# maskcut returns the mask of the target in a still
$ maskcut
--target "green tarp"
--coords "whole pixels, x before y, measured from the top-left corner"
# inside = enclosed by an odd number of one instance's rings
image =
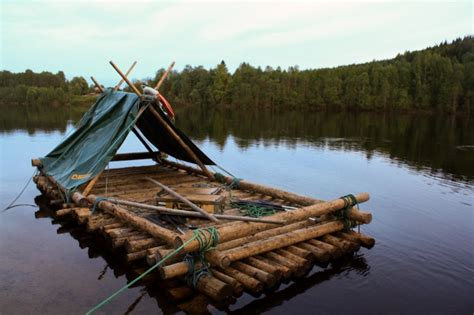
[[[135,124],[150,142],[160,150],[170,155],[188,162],[192,162],[192,160],[154,116],[147,109],[137,121],[136,116],[141,106],[154,106],[162,117],[205,164],[210,165],[215,164],[191,142],[180,130],[175,127],[156,105],[142,102],[135,94],[108,90],[99,97],[97,101],[82,118],[73,133],[42,159],[43,172],[51,176],[62,186],[68,190],[74,190],[79,186],[89,181],[102,171],[113,157]]]

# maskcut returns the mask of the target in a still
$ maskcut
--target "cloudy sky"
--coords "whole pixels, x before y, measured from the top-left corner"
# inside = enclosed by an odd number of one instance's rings
[[[112,59],[122,68],[127,68],[135,59],[139,62],[132,76],[136,78],[151,77],[158,68],[167,66],[174,59],[178,70],[187,64],[211,67],[224,59],[232,71],[242,62],[249,62],[253,65],[286,67],[298,64],[302,69],[328,67],[394,57],[398,52],[421,49],[445,40],[450,40],[473,33],[473,6],[471,1],[462,2],[398,1],[342,2],[338,1],[272,2],[227,1],[211,2],[179,1],[109,1],[89,3],[85,1],[41,1],[1,0],[1,52],[0,68],[12,71],[23,71],[28,68],[37,71],[54,71],[63,70],[70,79],[73,75],[95,76],[104,84],[115,84],[116,75],[107,62]]]

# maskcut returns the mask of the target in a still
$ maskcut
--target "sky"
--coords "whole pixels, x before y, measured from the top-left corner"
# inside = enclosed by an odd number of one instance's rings
[[[92,75],[105,85],[114,85],[119,78],[107,61],[112,60],[125,71],[134,60],[139,61],[131,77],[138,79],[152,77],[159,68],[166,68],[172,61],[176,61],[175,69],[180,70],[186,65],[213,67],[224,59],[231,72],[244,61],[256,66],[286,67],[297,65],[302,69],[330,67],[390,58],[409,50],[417,50],[459,37],[473,34],[473,6],[471,1],[446,1],[442,2],[422,1],[372,1],[326,2],[318,1],[288,2],[266,1],[214,1],[208,2],[186,1],[43,1],[0,0],[0,69],[18,72],[28,69],[35,71],[64,71],[68,78],[78,75],[88,78]]]

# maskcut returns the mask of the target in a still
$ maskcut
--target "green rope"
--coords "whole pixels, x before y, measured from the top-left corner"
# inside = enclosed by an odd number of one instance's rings
[[[353,220],[350,220],[348,215],[350,210],[353,206],[357,206],[358,209],[359,207],[358,202],[354,195],[350,194],[340,197],[344,202],[344,207],[340,210],[334,213],[337,219],[341,219],[344,223],[344,230],[348,230],[356,226],[357,222]]]
[[[209,250],[215,247],[219,240],[219,236],[217,230],[213,227],[205,229],[198,229],[193,231],[193,236],[179,247],[175,250],[167,255],[161,260],[147,270],[142,274],[132,281],[118,290],[107,298],[86,312],[86,315],[92,314],[100,308],[108,303],[125,290],[136,283],[141,279],[160,266],[168,260],[176,255],[194,240],[198,240],[199,244],[199,251],[204,250]],[[204,232],[208,232],[209,236],[208,238]]]
[[[210,265],[205,258],[205,253],[210,250],[215,249],[219,241],[219,235],[215,227],[211,227],[207,229],[208,235],[205,233],[199,233],[196,237],[199,244],[199,251],[194,253],[190,253],[185,256],[184,260],[188,265],[189,270],[186,279],[188,284],[194,288],[195,288],[200,278],[203,276],[211,273],[210,268],[209,270]],[[196,264],[201,262],[201,267],[196,270]]]
[[[272,215],[276,213],[276,210],[273,208],[260,205],[247,204],[243,204],[236,202],[231,202],[231,206],[239,209],[239,211],[248,216],[252,217],[256,217],[256,218],[264,216]]]

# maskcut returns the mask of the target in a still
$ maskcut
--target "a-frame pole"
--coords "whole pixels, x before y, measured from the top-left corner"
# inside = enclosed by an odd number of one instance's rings
[[[150,111],[173,137],[183,148],[188,154],[202,170],[209,179],[214,180],[214,176],[213,176],[202,162],[189,147],[169,125],[165,121],[153,106],[149,106]],[[140,92],[128,79],[116,65],[111,61],[109,62],[112,66],[124,80],[135,93],[135,94],[141,98],[143,96]]]

